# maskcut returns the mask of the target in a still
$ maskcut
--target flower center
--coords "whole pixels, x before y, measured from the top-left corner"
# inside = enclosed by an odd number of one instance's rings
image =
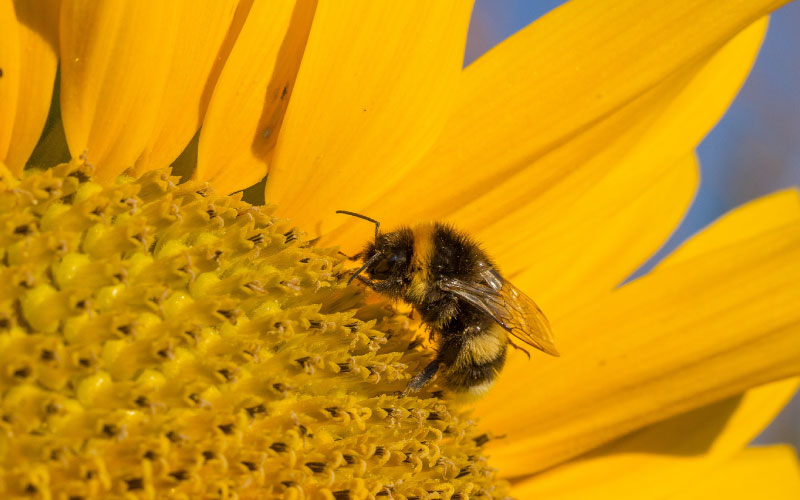
[[[0,277],[0,353],[2,397],[0,412],[0,489],[4,495],[64,495],[71,498],[97,498],[129,492],[217,497],[254,494],[272,498],[434,498],[503,497],[509,489],[481,455],[489,436],[480,433],[464,409],[428,390],[403,399],[399,393],[432,355],[416,343],[407,318],[383,303],[366,305],[363,288],[346,285],[346,265],[333,249],[312,248],[287,221],[271,217],[269,208],[253,206],[234,196],[218,196],[200,183],[179,183],[165,171],[151,171],[139,179],[122,178],[106,188],[91,181],[91,169],[77,160],[45,171],[29,171],[21,181],[5,175],[0,182]]]

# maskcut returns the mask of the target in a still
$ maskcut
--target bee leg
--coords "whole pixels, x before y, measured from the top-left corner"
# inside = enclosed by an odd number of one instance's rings
[[[508,339],[508,343],[514,348],[518,350],[520,350],[527,355],[529,361],[530,359],[530,353],[524,348],[515,344],[509,337]]]
[[[360,275],[359,274],[356,278],[360,281],[368,286],[374,290],[379,291],[376,287],[376,283],[373,281]]]
[[[346,257],[349,260],[353,261],[357,260],[361,258],[361,252],[358,253],[352,256],[345,254],[344,252],[338,251],[339,254]]]
[[[418,391],[428,383],[438,371],[440,360],[435,359],[425,367],[422,371],[412,378],[407,387],[402,393],[402,397],[404,397],[410,393]]]

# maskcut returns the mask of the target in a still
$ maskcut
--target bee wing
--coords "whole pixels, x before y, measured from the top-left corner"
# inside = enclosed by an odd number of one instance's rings
[[[441,288],[455,294],[489,315],[502,327],[525,343],[554,356],[560,356],[554,345],[553,335],[548,321],[543,313],[536,303],[511,283],[490,267],[484,266],[481,275],[486,283],[477,284],[457,279],[448,279],[441,283]]]

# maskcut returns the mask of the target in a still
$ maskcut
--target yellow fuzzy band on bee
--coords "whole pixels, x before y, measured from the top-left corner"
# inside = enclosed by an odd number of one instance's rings
[[[500,357],[506,348],[507,338],[506,332],[500,326],[493,326],[483,334],[468,339],[459,357],[456,361],[455,367],[467,365],[479,365],[489,363]]]
[[[414,257],[420,262],[428,262],[430,259],[434,250],[433,237],[435,229],[435,224],[430,222],[416,225],[413,229],[414,241]]]
[[[435,227],[433,223],[424,223],[413,227],[414,245],[412,268],[413,270],[410,283],[406,291],[407,298],[411,303],[421,301],[425,295],[426,291],[426,276],[428,265],[434,250],[433,239],[433,235]]]
[[[495,380],[491,380],[483,383],[471,386],[466,392],[465,394],[461,394],[460,400],[464,402],[472,398],[477,399],[486,394],[493,385]]]
[[[421,301],[424,297],[426,289],[426,285],[423,278],[424,274],[424,271],[420,270],[413,275],[411,282],[405,292],[406,298],[409,302],[416,303]]]

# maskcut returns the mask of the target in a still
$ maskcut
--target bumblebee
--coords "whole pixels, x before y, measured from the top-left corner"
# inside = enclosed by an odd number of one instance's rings
[[[534,301],[503,277],[481,247],[467,235],[446,224],[436,222],[401,228],[381,234],[379,222],[363,215],[347,211],[336,211],[375,223],[375,236],[355,258],[360,258],[364,264],[349,278],[348,285],[357,278],[379,293],[409,303],[420,315],[422,320],[429,328],[437,347],[437,355],[422,371],[411,379],[404,394],[421,390],[437,373],[443,386],[455,392],[479,397],[490,388],[505,363],[508,345],[522,349],[514,344],[508,334],[530,346],[557,357],[549,322]]]

